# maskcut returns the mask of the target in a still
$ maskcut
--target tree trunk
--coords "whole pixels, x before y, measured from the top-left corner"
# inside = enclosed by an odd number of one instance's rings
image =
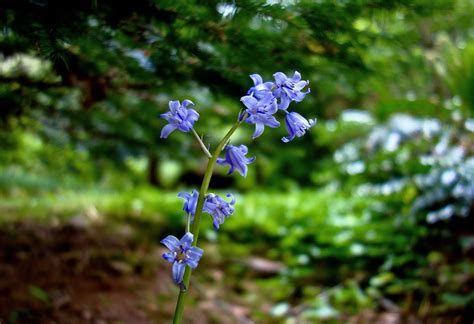
[[[160,186],[160,183],[158,175],[158,159],[156,155],[154,153],[150,153],[148,159],[148,183],[153,186],[158,187]]]

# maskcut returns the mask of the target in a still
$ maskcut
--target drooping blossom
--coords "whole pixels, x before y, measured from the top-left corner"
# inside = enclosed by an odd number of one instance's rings
[[[199,118],[199,114],[193,109],[188,109],[187,106],[195,104],[191,101],[186,99],[181,104],[178,100],[169,102],[169,107],[170,111],[159,115],[170,123],[164,127],[161,132],[160,138],[167,138],[171,132],[177,129],[183,132],[188,132],[192,129],[194,124]]]
[[[231,202],[227,202],[220,197],[214,194],[208,194],[206,197],[203,209],[203,211],[208,213],[212,216],[213,220],[213,225],[216,230],[218,230],[220,225],[224,223],[225,219],[232,215],[234,211],[234,207],[232,207],[235,203],[235,199],[232,194],[227,194],[226,197],[231,198]]]
[[[248,96],[252,96],[259,100],[266,96],[267,94],[271,93],[274,86],[274,82],[263,82],[263,81],[262,77],[258,74],[254,74],[250,75],[250,77],[253,81],[254,82],[254,86],[249,89],[247,93]]]
[[[221,165],[228,164],[230,167],[228,173],[229,174],[233,173],[234,170],[237,170],[242,176],[246,177],[248,169],[246,165],[255,161],[256,157],[246,158],[245,156],[248,152],[248,148],[243,144],[237,147],[231,145],[227,145],[226,149],[225,158],[218,158],[216,162]]]
[[[305,86],[309,84],[309,81],[301,81],[301,75],[296,70],[292,78],[288,78],[284,73],[278,72],[273,75],[275,79],[276,88],[273,92],[274,96],[280,99],[278,104],[278,108],[283,110],[287,109],[291,101],[301,102],[308,93],[310,93],[310,88],[305,92],[301,92]]]
[[[179,198],[183,198],[185,201],[183,207],[183,209],[187,214],[192,216],[192,220],[194,217],[196,208],[199,195],[199,193],[196,189],[192,189],[192,194],[190,194],[186,192],[179,192],[178,196]]]
[[[299,114],[295,112],[290,112],[286,114],[285,120],[286,128],[289,134],[288,136],[282,138],[282,141],[286,143],[294,139],[295,136],[300,137],[304,135],[306,131],[316,124],[317,119],[310,119],[308,120]]]
[[[264,126],[268,126],[272,128],[277,128],[280,124],[273,115],[278,111],[277,103],[276,100],[270,92],[266,96],[259,100],[251,96],[245,96],[240,99],[247,108],[245,112],[249,115],[245,120],[248,124],[255,124],[256,128],[254,133],[252,137],[254,139],[261,135],[264,130]]]
[[[174,235],[169,235],[164,239],[159,242],[163,244],[171,251],[165,253],[162,255],[164,259],[172,264],[172,275],[173,281],[180,286],[182,283],[186,265],[194,269],[198,266],[198,262],[202,256],[204,251],[198,247],[192,246],[193,238],[193,233],[187,232],[179,241]]]

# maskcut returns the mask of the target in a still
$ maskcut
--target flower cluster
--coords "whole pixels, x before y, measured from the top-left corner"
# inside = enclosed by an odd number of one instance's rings
[[[300,73],[296,71],[292,78],[287,77],[283,72],[278,72],[273,75],[276,82],[263,82],[261,75],[255,74],[250,76],[255,85],[249,89],[246,96],[241,97],[242,102],[246,107],[245,113],[249,116],[244,120],[250,124],[255,124],[256,129],[252,137],[254,139],[260,136],[263,132],[265,125],[276,129],[280,124],[273,115],[279,110],[283,111],[287,114],[285,120],[286,128],[289,134],[288,136],[282,138],[282,141],[286,143],[294,139],[295,136],[300,137],[317,122],[311,119],[307,120],[302,116],[295,112],[288,112],[287,109],[292,101],[297,102],[301,102],[310,91],[310,89],[304,92],[302,91],[310,82],[302,80]]]
[[[220,197],[216,195],[211,193],[206,195],[204,199],[203,212],[210,214],[213,220],[213,225],[216,230],[218,230],[220,225],[224,223],[225,219],[232,215],[234,211],[233,205],[235,204],[235,198],[229,193],[226,197],[231,198],[231,202],[227,202]],[[191,221],[193,221],[196,209],[199,194],[194,188],[191,195],[185,192],[180,192],[177,197],[183,198],[185,201],[183,209],[187,214],[191,216]]]
[[[247,107],[239,116],[236,127],[232,128],[219,144],[219,149],[213,154],[220,155],[221,149],[226,151],[223,158],[211,155],[193,127],[195,122],[199,119],[199,115],[195,110],[187,107],[195,105],[190,100],[176,101],[169,101],[169,111],[159,116],[169,122],[161,131],[161,138],[167,138],[175,129],[185,132],[193,132],[210,163],[205,176],[209,181],[214,163],[229,166],[228,175],[236,171],[246,178],[249,164],[255,161],[256,157],[247,158],[248,148],[243,144],[236,146],[227,143],[229,138],[242,121],[251,124],[255,124],[255,130],[252,136],[253,140],[262,134],[265,126],[276,128],[280,126],[280,122],[273,116],[280,110],[286,114],[285,121],[288,136],[283,137],[282,141],[286,143],[297,137],[301,137],[316,123],[315,119],[307,119],[296,112],[287,111],[291,102],[301,102],[311,90],[302,91],[310,83],[301,79],[301,75],[296,71],[291,79],[281,72],[276,72],[274,76],[274,82],[264,82],[261,76],[257,74],[249,75],[254,84],[240,100]],[[178,197],[184,199],[183,211],[188,215],[188,229],[180,241],[171,234],[161,241],[170,251],[163,254],[163,258],[172,264],[172,279],[184,290],[186,285],[183,281],[186,265],[193,269],[197,267],[199,261],[203,254],[203,250],[195,246],[194,237],[189,230],[189,222],[193,222],[195,217],[203,212],[207,213],[211,216],[214,229],[218,230],[225,220],[234,213],[235,198],[230,193],[225,196],[231,200],[227,201],[215,194],[207,192],[208,182],[203,181],[203,187],[199,193],[195,188],[191,193],[185,192],[179,192]],[[196,237],[200,230],[193,227]],[[197,210],[200,201],[203,210]]]

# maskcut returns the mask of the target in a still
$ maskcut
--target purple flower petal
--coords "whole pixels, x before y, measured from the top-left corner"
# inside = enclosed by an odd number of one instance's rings
[[[263,83],[263,81],[262,77],[258,74],[254,74],[250,75],[250,77],[253,81],[255,86],[256,86]]]
[[[176,237],[172,235],[168,235],[168,236],[160,241],[160,243],[164,244],[169,250],[173,252],[177,250],[179,247],[180,242],[179,241]]]
[[[180,241],[180,245],[184,248],[188,248],[192,245],[193,239],[193,234],[191,232],[187,232],[182,238]]]
[[[171,252],[167,252],[162,255],[162,256],[165,260],[171,263],[173,263],[174,262],[176,258],[175,257],[175,253]]]
[[[164,138],[166,139],[169,135],[172,132],[177,129],[177,126],[173,124],[169,124],[164,127],[163,128],[160,135],[160,138]]]
[[[255,131],[253,135],[252,134],[252,139],[254,139],[258,137],[263,133],[264,129],[264,124],[262,123],[257,123],[255,124],[256,128],[255,126]]]
[[[181,283],[182,282],[185,270],[185,263],[178,262],[174,262],[172,268],[172,275],[173,281],[177,284]]]

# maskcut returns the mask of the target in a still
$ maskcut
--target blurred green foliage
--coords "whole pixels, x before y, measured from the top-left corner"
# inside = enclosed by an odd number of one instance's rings
[[[72,1],[24,0],[2,2],[0,44],[0,203],[1,222],[29,219],[50,223],[77,222],[135,225],[156,244],[165,232],[180,235],[184,222],[177,188],[198,187],[205,160],[190,137],[176,132],[166,141],[158,139],[163,122],[156,117],[167,109],[168,99],[193,99],[201,117],[195,128],[211,146],[224,133],[242,107],[238,101],[250,86],[249,73],[260,73],[268,80],[275,71],[291,72],[298,69],[309,82],[312,91],[307,100],[291,107],[307,117],[318,117],[318,124],[304,137],[283,145],[284,127],[268,131],[250,145],[251,126],[243,125],[231,142],[248,144],[251,154],[258,156],[247,177],[224,177],[225,168],[218,168],[211,187],[238,191],[236,212],[216,235],[211,229],[204,231],[205,244],[219,246],[215,266],[223,268],[228,278],[227,290],[241,292],[242,302],[252,306],[255,319],[290,317],[309,321],[345,319],[366,309],[413,314],[423,318],[450,316],[467,318],[474,312],[473,213],[474,187],[474,52],[473,1],[252,1],[137,1],[123,4],[112,1]],[[276,275],[259,276],[237,261],[257,257],[280,262],[284,266]],[[272,305],[268,313],[257,307],[259,298]],[[44,300],[43,291],[30,291],[32,295]]]

